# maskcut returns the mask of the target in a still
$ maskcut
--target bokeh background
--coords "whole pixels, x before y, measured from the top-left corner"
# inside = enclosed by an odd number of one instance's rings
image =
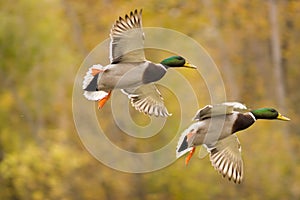
[[[166,199],[300,199],[300,118],[299,89],[300,69],[300,1],[292,0],[247,1],[241,0],[210,1],[206,0],[191,1],[159,0],[140,1],[76,0],[21,0],[16,2],[0,1],[0,76],[1,80],[0,105],[0,199],[145,199],[149,200]],[[143,26],[148,27],[163,27],[176,30],[190,36],[205,48],[217,65],[225,83],[227,98],[231,101],[240,101],[252,108],[269,106],[277,108],[283,114],[293,120],[289,122],[261,121],[242,133],[238,134],[242,145],[245,169],[244,174],[245,178],[243,184],[235,185],[215,172],[207,157],[201,160],[193,157],[188,167],[184,167],[184,159],[180,159],[171,165],[161,170],[144,174],[133,174],[116,171],[102,164],[90,155],[81,142],[74,125],[72,113],[72,95],[74,78],[83,60],[94,47],[108,37],[111,26],[118,16],[122,16],[135,8],[143,8]],[[98,114],[99,119],[109,132],[109,138],[119,145],[129,147],[133,151],[143,152],[162,146],[175,136],[171,134],[177,131],[176,110],[179,101],[166,99],[176,99],[172,93],[161,88],[169,109],[175,113],[163,134],[145,141],[133,141],[122,133],[112,122],[108,105]],[[199,105],[203,106],[210,103],[210,98],[204,83],[198,82],[201,77],[182,70],[183,75],[188,77],[198,95]],[[141,125],[149,123],[149,118],[132,110],[132,117]],[[159,61],[162,53],[146,51],[146,57],[154,61]]]

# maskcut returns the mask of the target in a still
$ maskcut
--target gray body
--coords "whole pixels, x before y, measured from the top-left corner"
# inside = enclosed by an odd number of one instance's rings
[[[191,147],[200,145],[205,144],[209,147],[214,145],[217,141],[225,138],[236,132],[247,128],[255,122],[255,118],[249,113],[245,113],[243,114],[238,112],[234,112],[231,114],[223,115],[205,119],[197,122],[193,124],[188,128],[188,132],[192,133],[192,137],[189,140],[188,147]]]
[[[160,80],[164,76],[166,72],[166,68],[161,64],[154,64],[148,61],[138,63],[120,63],[107,65],[104,72],[99,74],[97,82],[97,90],[110,90],[118,88],[119,89],[130,88],[134,88],[142,85]]]

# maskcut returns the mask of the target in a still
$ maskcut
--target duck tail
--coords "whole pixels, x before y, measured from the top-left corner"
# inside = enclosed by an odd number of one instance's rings
[[[83,95],[89,100],[94,100],[96,101],[102,99],[108,95],[108,93],[104,91],[98,91],[97,83],[98,83],[99,74],[104,71],[105,71],[105,67],[99,64],[95,65],[92,65],[94,66],[90,67],[85,76],[83,82],[83,86],[84,93]]]
[[[187,128],[181,135],[178,142],[176,150],[176,158],[179,158],[189,152],[194,148],[192,147],[190,147],[188,143],[188,135],[190,132],[189,128],[188,130]]]
[[[86,99],[93,101],[97,101],[102,99],[108,96],[108,93],[104,91],[98,91],[94,92],[88,91],[84,91],[84,92],[83,96],[84,95]]]

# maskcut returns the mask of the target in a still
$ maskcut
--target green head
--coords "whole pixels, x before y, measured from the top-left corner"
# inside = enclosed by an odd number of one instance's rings
[[[167,58],[162,61],[161,60],[161,64],[165,66],[166,68],[173,67],[184,67],[196,69],[196,66],[193,65],[187,62],[183,57],[179,56],[173,56],[168,58]]]
[[[276,119],[280,120],[289,121],[290,119],[281,115],[278,111],[272,108],[262,108],[258,109],[250,111],[255,117],[257,119]]]

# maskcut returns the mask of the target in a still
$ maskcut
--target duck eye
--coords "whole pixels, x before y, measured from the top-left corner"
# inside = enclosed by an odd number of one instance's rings
[[[183,60],[183,57],[178,56],[180,57],[176,58],[179,60]]]

